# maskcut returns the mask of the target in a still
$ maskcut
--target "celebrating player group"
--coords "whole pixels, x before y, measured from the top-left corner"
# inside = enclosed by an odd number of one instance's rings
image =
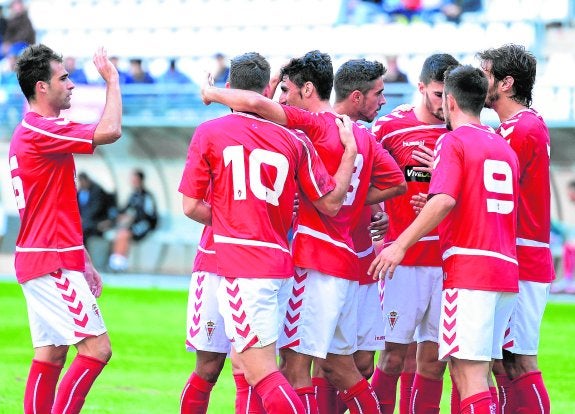
[[[511,44],[477,53],[478,66],[461,65],[452,55],[438,53],[427,57],[420,71],[417,102],[385,109],[385,67],[377,61],[350,59],[334,72],[330,56],[315,50],[290,60],[274,75],[266,58],[252,51],[232,58],[227,88],[216,88],[208,78],[200,93],[205,104],[217,102],[232,108],[231,114],[199,124],[192,137],[179,187],[185,216],[205,225],[192,270],[187,311],[186,348],[197,355],[195,368],[181,392],[181,414],[207,413],[211,391],[229,356],[236,386],[235,413],[393,414],[399,382],[399,414],[439,413],[445,371],[448,367],[453,383],[450,413],[550,413],[550,401],[536,361],[541,320],[554,275],[550,250],[550,138],[542,117],[531,107],[536,71],[536,58],[522,46]],[[12,181],[22,223],[16,246],[16,272],[26,298],[35,353],[25,389],[25,413],[79,413],[90,388],[111,356],[110,341],[96,301],[103,284],[83,245],[76,195],[73,153],[92,153],[98,145],[109,144],[120,138],[122,105],[117,71],[101,48],[94,56],[94,64],[106,83],[106,103],[99,123],[82,125],[62,118],[59,111],[69,108],[73,84],[63,66],[61,56],[42,44],[27,47],[16,65],[17,78],[31,108],[13,134],[9,156]],[[482,108],[493,108],[502,123],[496,130],[480,122]],[[79,352],[56,388],[70,344]]]

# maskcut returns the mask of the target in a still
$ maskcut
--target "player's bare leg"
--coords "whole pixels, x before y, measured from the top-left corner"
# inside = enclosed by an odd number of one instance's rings
[[[231,352],[232,372],[236,388],[235,413],[250,414],[266,414],[260,396],[255,391],[253,387],[249,385],[244,375],[243,370],[240,365],[237,354],[233,346]]]
[[[329,382],[335,386],[338,390],[342,399],[349,409],[351,414],[360,413],[368,414],[375,413],[380,413],[377,397],[367,380],[363,377],[357,368],[352,355],[339,355],[328,353],[326,359],[316,359]]]
[[[379,401],[380,408],[383,414],[392,414],[394,411],[396,400],[397,383],[404,368],[404,362],[406,358],[408,350],[408,344],[402,344],[386,342],[385,347],[380,353],[376,369],[372,381],[372,385]]]
[[[409,410],[412,392],[413,390],[413,384],[417,367],[417,356],[416,358],[418,343],[413,342],[408,345],[407,353],[404,360],[403,370],[400,375],[399,382],[400,389],[399,406],[399,414],[409,414]]]
[[[447,364],[438,360],[438,344],[431,341],[425,341],[417,344],[417,370],[413,384],[413,388],[410,406],[414,412],[439,413],[439,409],[442,392],[444,372]]]
[[[469,413],[482,414],[490,414],[495,408],[489,388],[488,377],[491,371],[491,366],[490,362],[459,359],[451,357],[449,363],[450,371],[459,392],[460,398],[460,413],[465,414]]]
[[[516,354],[503,350],[503,365],[508,376],[511,380],[511,384],[513,397],[513,408],[517,411],[527,413],[541,413],[548,414],[550,411],[550,402],[548,393],[544,384],[542,376],[537,363],[537,355],[526,355]]]
[[[112,356],[111,346],[108,334],[104,334],[97,336],[85,338],[76,345],[78,352],[72,363],[63,377],[60,383],[52,411],[56,413],[64,412],[72,414],[79,413],[83,405],[87,395],[94,382]]]
[[[196,364],[195,369],[189,378],[182,393],[180,401],[180,414],[196,414],[207,411],[211,391],[217,380],[224,366],[227,355],[224,353],[220,353],[196,350]]]
[[[306,408],[306,412],[317,413],[318,409],[318,404],[316,399],[316,395],[311,375],[312,365],[314,358],[308,355],[302,354],[287,348],[280,350],[282,371],[287,379],[298,395],[303,404]]]
[[[272,414],[276,413],[281,414],[292,413],[301,414],[305,414],[305,409],[298,396],[295,392],[293,388],[279,370],[276,359],[276,342],[260,348],[251,347],[241,352],[236,353],[238,363],[242,370],[249,385],[253,386],[262,399],[264,407],[268,413]]]
[[[360,373],[365,379],[369,380],[372,376],[374,372],[375,351],[358,350],[353,355],[354,361],[356,366]]]

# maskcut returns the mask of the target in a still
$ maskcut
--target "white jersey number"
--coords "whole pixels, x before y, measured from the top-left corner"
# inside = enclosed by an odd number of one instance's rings
[[[262,149],[255,149],[249,155],[248,161],[249,167],[249,185],[252,192],[258,199],[263,200],[275,206],[279,206],[279,200],[284,188],[289,169],[289,161],[283,154],[277,153]],[[243,146],[239,145],[226,147],[223,152],[225,167],[231,163],[233,182],[234,196],[234,200],[246,200],[246,172]],[[267,187],[262,183],[261,176],[261,165],[267,165],[275,167],[277,171],[275,180],[271,189]]]
[[[350,189],[346,195],[343,205],[352,205],[355,199],[356,195],[360,182],[360,176],[363,166],[364,159],[362,154],[357,154],[354,163],[354,171],[352,174],[350,185]]]
[[[13,190],[15,195],[17,207],[19,210],[24,208],[26,204],[25,199],[23,188],[23,184],[21,178],[17,176],[12,177],[12,182]],[[9,162],[10,166],[10,170],[13,171],[18,168],[18,162],[15,155],[10,158]]]
[[[488,159],[484,161],[484,184],[487,191],[499,194],[513,194],[513,183],[512,170],[510,166],[507,162]],[[514,207],[514,202],[507,200],[501,200],[493,198],[489,198],[486,200],[487,204],[487,211],[502,214],[508,214],[512,212]]]

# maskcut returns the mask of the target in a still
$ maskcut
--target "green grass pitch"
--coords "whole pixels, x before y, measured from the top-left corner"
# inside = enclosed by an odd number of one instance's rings
[[[187,295],[186,291],[117,288],[107,287],[98,301],[112,340],[113,356],[109,364],[97,380],[84,405],[83,413],[107,413],[122,414],[143,413],[154,414],[179,413],[179,395],[194,366],[194,354],[186,352],[184,346],[185,319]],[[2,282],[0,286],[0,346],[2,357],[0,364],[0,414],[14,414],[22,412],[23,393],[32,353],[25,302],[21,289],[16,283]],[[539,360],[550,395],[553,414],[575,414],[575,303],[559,303],[553,302],[548,305],[544,319]],[[234,413],[234,397],[235,389],[228,362],[211,396],[209,414]],[[449,413],[449,381],[446,376],[442,406],[442,413]],[[68,361],[76,351],[71,348]]]

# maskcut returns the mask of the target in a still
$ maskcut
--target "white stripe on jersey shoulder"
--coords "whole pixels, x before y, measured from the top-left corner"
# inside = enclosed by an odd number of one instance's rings
[[[380,143],[389,138],[399,134],[413,132],[413,131],[417,131],[435,129],[445,129],[447,125],[443,124],[439,124],[435,125],[420,125],[412,127],[403,128],[396,130],[393,131],[385,135],[380,139]]]
[[[278,244],[263,241],[234,238],[220,235],[214,234],[214,242],[219,243],[223,243],[241,245],[245,246],[260,247],[266,247],[280,250],[286,253],[291,254],[289,250]]]
[[[242,116],[256,120],[273,125],[280,128],[288,133],[293,136],[293,138],[300,142],[306,153],[307,158],[307,162],[309,174],[312,179],[314,188],[315,188],[316,192],[321,198],[325,195],[320,189],[315,179],[313,172],[311,157],[309,152],[309,148],[306,142],[292,130],[282,125],[273,122],[266,119],[255,116],[254,115],[242,112],[233,112],[237,115]],[[301,134],[305,135],[302,131],[298,130]],[[312,148],[314,148],[312,143]]]
[[[518,263],[516,259],[502,254],[498,252],[488,251],[488,250],[465,248],[454,246],[445,251],[442,256],[442,259],[445,260],[450,257],[454,255],[480,256],[484,256],[496,258],[518,265]]]
[[[335,240],[326,234],[310,228],[306,226],[298,225],[294,233],[293,238],[295,238],[299,233],[307,235],[329,243],[334,245],[334,246],[342,248],[348,251],[354,255],[358,254],[352,249],[344,243],[339,241]]]
[[[50,132],[31,125],[24,120],[22,120],[21,125],[25,128],[38,133],[52,138],[78,142],[93,143],[92,139],[88,139],[75,137],[71,137],[62,135],[55,134]],[[66,125],[70,121],[63,119],[60,123],[56,122],[54,123],[61,125]],[[43,118],[49,121],[58,119],[60,118]]]
[[[480,131],[492,133],[495,133],[495,131],[491,126],[482,124],[483,125],[479,125],[468,123],[461,126],[464,127],[469,127]]]

